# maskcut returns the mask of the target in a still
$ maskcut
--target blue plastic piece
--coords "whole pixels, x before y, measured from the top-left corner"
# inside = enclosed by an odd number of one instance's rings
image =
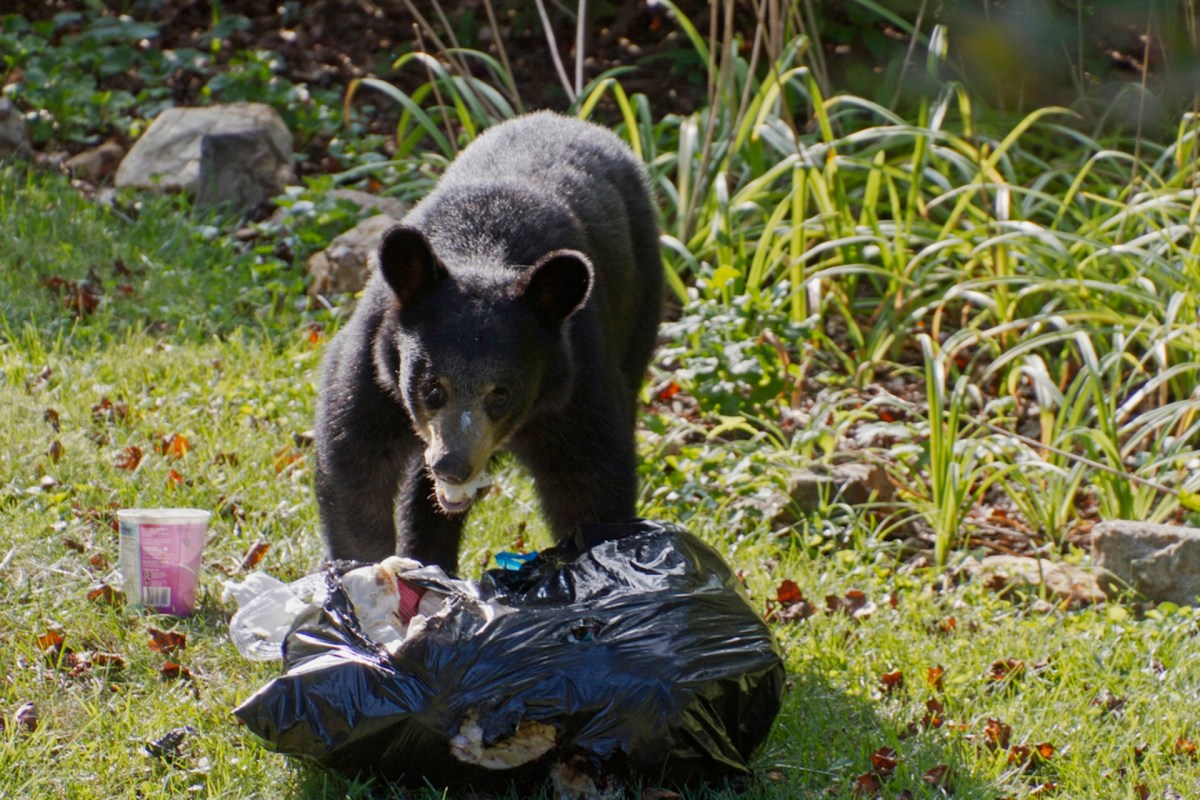
[[[535,560],[538,556],[538,552],[534,551],[529,553],[518,553],[505,551],[496,554],[495,559],[497,565],[500,569],[512,571],[518,571],[525,565]]]

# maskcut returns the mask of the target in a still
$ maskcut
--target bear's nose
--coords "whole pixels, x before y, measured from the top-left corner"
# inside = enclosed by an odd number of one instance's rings
[[[437,458],[430,468],[436,478],[440,481],[451,484],[462,484],[467,482],[471,477],[469,465],[466,460],[451,453],[447,453]]]

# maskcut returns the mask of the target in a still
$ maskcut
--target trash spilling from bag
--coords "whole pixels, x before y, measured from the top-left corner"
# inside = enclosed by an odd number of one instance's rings
[[[627,525],[588,525],[571,542],[529,558],[510,557],[506,568],[486,571],[478,582],[451,579],[442,570],[401,559],[319,575],[262,591],[238,612],[240,616],[274,592],[293,605],[276,616],[294,615],[282,640],[283,671],[233,712],[274,751],[307,758],[347,775],[373,775],[407,784],[458,787],[514,783],[534,786],[551,779],[561,793],[592,796],[632,781],[681,786],[749,775],[749,761],[767,736],[781,704],[786,669],[771,631],[749,604],[738,581],[716,551],[679,526],[641,520]],[[250,650],[262,658],[281,651],[269,625],[260,629],[235,616]]]

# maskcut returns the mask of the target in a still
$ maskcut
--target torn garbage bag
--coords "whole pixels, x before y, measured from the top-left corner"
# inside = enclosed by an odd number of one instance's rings
[[[283,641],[285,671],[235,710],[235,714],[275,751],[309,758],[343,773],[376,775],[405,783],[453,786],[540,782],[551,776],[564,790],[582,784],[594,788],[636,779],[679,785],[748,774],[748,760],[767,735],[780,706],[785,671],[777,644],[725,563],[713,549],[677,525],[640,521],[626,525],[587,526],[571,541],[513,569],[487,571],[471,592],[436,569],[406,572],[404,580],[445,596],[438,610],[390,652],[364,634],[336,574],[330,571],[324,602],[301,615]]]

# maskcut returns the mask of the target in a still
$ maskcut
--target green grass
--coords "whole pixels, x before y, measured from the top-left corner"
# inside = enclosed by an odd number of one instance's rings
[[[1197,616],[1193,609],[1115,603],[1082,609],[1060,607],[1033,592],[997,596],[957,570],[998,525],[1040,554],[1087,564],[1077,537],[1100,517],[1197,522],[1194,494],[1200,483],[1200,397],[1193,391],[1199,358],[1200,259],[1194,114],[1166,141],[1089,138],[1053,108],[990,127],[962,89],[946,84],[909,120],[857,97],[822,95],[801,36],[771,53],[684,33],[712,72],[710,105],[688,116],[657,116],[645,97],[626,94],[616,73],[598,77],[571,111],[609,120],[647,162],[662,210],[663,241],[677,312],[667,325],[641,418],[642,514],[681,522],[718,548],[744,577],[752,601],[766,613],[791,580],[816,607],[807,619],[775,623],[791,678],[783,712],[760,757],[748,797],[1046,797],[1097,798],[1187,797],[1200,792],[1200,761],[1187,745],[1200,739]],[[257,226],[250,242],[234,240],[179,199],[119,193],[110,207],[84,199],[59,176],[5,166],[0,174],[0,600],[0,797],[367,797],[390,793],[269,754],[229,713],[278,669],[241,660],[228,640],[221,582],[255,541],[272,543],[262,567],[287,580],[316,569],[320,548],[308,445],[320,352],[347,308],[310,309],[299,264],[355,215],[318,197],[335,179],[313,181],[283,223]],[[433,58],[408,55],[398,69],[429,69],[430,82],[408,95],[377,80],[351,86],[401,104],[395,159],[365,157],[337,181],[375,175],[412,200],[477,132],[514,111],[505,95]],[[89,591],[111,579],[117,556],[115,508],[179,504],[213,510],[199,613],[182,621],[89,600]],[[884,465],[900,491],[899,510],[849,507],[834,497],[779,528],[762,511],[795,467],[863,460]],[[475,576],[498,550],[549,543],[524,476],[509,465],[499,470],[500,491],[473,514],[461,563]],[[193,728],[176,760],[150,757],[145,744],[185,724]],[[187,650],[167,657],[147,646],[149,625],[187,633]],[[868,792],[873,753],[893,749],[897,767]],[[857,617],[824,609],[858,590],[874,609]],[[928,73],[944,58],[945,30],[929,35]],[[1019,748],[1046,744],[1049,757],[1026,766]],[[73,656],[45,646],[44,633],[59,630]],[[168,657],[188,669],[191,680],[162,676]],[[172,454],[160,444],[172,434],[186,438],[187,452]],[[868,426],[887,429],[881,443],[859,439]],[[927,548],[928,561],[909,559],[912,542]],[[85,135],[88,119],[74,116],[71,131]]]
[[[0,237],[23,244],[0,275],[5,331],[0,348],[0,483],[5,525],[0,556],[0,707],[6,718],[0,749],[3,797],[369,797],[373,789],[267,752],[229,713],[278,669],[241,660],[225,634],[231,608],[220,602],[220,580],[261,537],[273,543],[262,567],[288,580],[316,567],[319,546],[308,453],[290,462],[298,435],[309,429],[321,341],[311,341],[312,323],[336,327],[336,319],[275,298],[270,287],[254,285],[255,254],[203,236],[173,201],[149,200],[134,220],[94,208],[58,178],[7,171]],[[1118,606],[1063,612],[1029,597],[999,598],[976,585],[943,585],[940,573],[905,567],[880,537],[881,525],[862,510],[834,509],[801,522],[811,536],[772,531],[740,501],[774,484],[783,466],[822,452],[798,444],[831,436],[816,419],[789,438],[754,427],[686,430],[662,414],[648,416],[643,449],[663,456],[646,459],[644,513],[681,520],[720,549],[745,576],[753,601],[764,609],[783,580],[794,580],[819,610],[805,621],[776,624],[792,678],[783,712],[760,758],[750,797],[849,797],[879,748],[893,748],[899,762],[882,796],[938,797],[924,776],[946,764],[955,798],[1021,797],[1050,781],[1062,797],[1133,797],[1142,783],[1154,798],[1197,790],[1200,762],[1178,751],[1178,739],[1196,739],[1196,616],[1188,609],[1161,608],[1141,618]],[[114,507],[162,504],[214,509],[199,614],[181,621],[88,600],[88,590],[110,578],[118,544],[110,523]],[[524,480],[511,469],[501,472],[504,495],[487,500],[472,521],[463,563],[476,574],[494,550],[513,546],[522,532],[534,547],[547,544]],[[96,264],[145,262],[158,264],[137,275],[133,297],[111,290],[118,278],[101,275],[105,299],[94,313],[74,320],[45,278],[81,279]],[[1026,772],[984,742],[989,718],[1011,726],[1009,746],[1050,743],[1053,757]],[[172,657],[189,670],[193,680],[165,679],[160,672],[168,659],[148,647],[148,625],[184,632],[188,648]],[[77,668],[39,647],[38,636],[61,628],[67,649],[120,655],[123,666]],[[843,596],[860,589],[877,608],[863,620],[823,612],[826,595]],[[151,758],[144,745],[185,724],[194,728],[174,762]],[[179,458],[157,453],[154,444],[172,432],[186,435],[191,449]],[[1004,682],[991,680],[993,662],[1022,661],[1026,668]],[[38,709],[37,729],[27,732],[12,716],[29,701]],[[121,452],[132,445],[144,453],[136,471],[118,467]],[[921,723],[931,697],[943,703],[940,728]],[[904,687],[885,692],[880,677],[898,669]],[[930,667],[944,667],[941,691],[926,683]],[[105,398],[129,408],[109,418],[100,406]],[[835,546],[846,530],[855,532],[857,550]],[[286,287],[296,278],[282,267],[272,279]]]

